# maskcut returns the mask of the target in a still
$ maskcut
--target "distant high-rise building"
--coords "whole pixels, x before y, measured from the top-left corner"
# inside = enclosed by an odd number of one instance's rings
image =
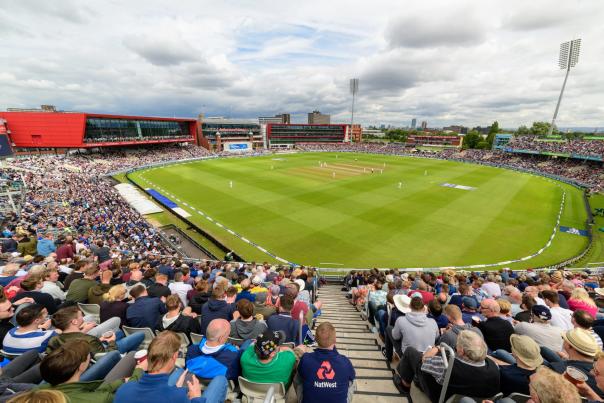
[[[277,123],[288,124],[292,123],[290,121],[290,114],[279,114],[272,117],[259,117],[258,119],[260,124]]]
[[[449,126],[443,127],[443,131],[451,131],[460,134],[467,134],[468,128],[460,125],[451,125],[453,126]]]
[[[288,113],[282,113],[284,114],[274,115],[277,117],[281,117],[283,125],[284,124],[290,124],[291,122],[291,115]]]
[[[418,119],[414,118],[411,121],[411,128],[414,129],[416,128],[417,120]]]
[[[320,111],[316,110],[315,109],[312,113],[308,113],[308,124],[330,124],[330,115],[320,113]]]
[[[421,129],[423,130],[427,128],[427,121],[422,121],[421,124]]]

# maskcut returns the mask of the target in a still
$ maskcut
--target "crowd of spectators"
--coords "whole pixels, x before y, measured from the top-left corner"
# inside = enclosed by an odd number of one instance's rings
[[[589,156],[601,158],[604,156],[604,141],[600,140],[566,139],[568,140],[552,141],[544,140],[534,136],[514,136],[506,147],[516,150],[526,150],[542,152],[573,154],[584,156]]]
[[[348,402],[354,387],[355,372],[349,360],[336,351],[336,329],[328,322],[322,322],[312,331],[322,303],[315,298],[319,282],[314,269],[224,262],[183,262],[175,258],[149,254],[139,261],[136,256],[119,253],[113,257],[102,243],[78,248],[70,234],[64,239],[73,255],[60,258],[57,251],[44,255],[2,254],[0,306],[0,348],[12,361],[5,360],[0,381],[0,401],[27,401],[48,392],[60,392],[68,401],[125,402],[153,396],[179,401],[222,402],[228,395],[236,398],[238,377],[242,376],[252,383],[281,383],[298,401],[311,402],[325,395],[338,402]],[[334,376],[329,384],[318,382],[318,371],[329,364]],[[132,332],[129,328],[147,328],[157,334],[149,344],[144,332]],[[89,306],[80,304],[98,304],[99,316],[83,313]]]
[[[132,401],[148,395],[179,401],[223,401],[228,393],[236,393],[239,375],[253,382],[281,382],[301,401],[349,401],[356,375],[349,360],[337,352],[335,328],[326,322],[312,330],[322,307],[314,292],[319,282],[314,269],[224,262],[183,262],[150,225],[120,197],[103,175],[147,164],[209,156],[204,148],[179,146],[120,152],[20,158],[7,163],[0,174],[4,186],[16,188],[27,184],[20,215],[4,216],[2,230],[4,238],[0,258],[0,347],[12,360],[4,365],[0,379],[0,400],[22,402],[46,398],[58,401]],[[346,282],[352,303],[360,307],[367,302],[368,318],[384,343],[383,353],[396,370],[395,385],[404,392],[413,381],[434,400],[443,384],[444,366],[434,347],[443,341],[457,352],[449,392],[485,397],[498,393],[557,393],[569,402],[581,395],[595,401],[603,400],[604,380],[600,379],[603,326],[599,307],[604,307],[604,291],[597,276],[561,272],[521,275],[505,272],[495,275],[459,273],[423,274],[371,272],[351,273]],[[583,169],[580,163],[523,158],[503,153],[446,150],[441,152],[415,151],[418,155],[500,165],[558,175],[599,188],[601,169]],[[303,150],[356,151],[393,155],[413,152],[402,144],[302,145]],[[149,345],[143,333],[129,333],[127,327],[148,328],[159,334]],[[578,370],[587,380],[575,386],[557,374],[576,375]],[[85,315],[78,303],[98,304],[100,315]],[[335,377],[324,383],[325,361]],[[559,386],[553,391],[538,386],[551,381]]]
[[[241,374],[253,382],[281,382],[301,401],[315,401],[318,393],[328,392],[338,401],[347,401],[354,378],[350,361],[335,350],[335,329],[327,322],[312,330],[322,304],[315,299],[317,280],[315,270],[278,266],[214,262],[183,262],[162,240],[155,229],[126,203],[103,176],[108,173],[160,162],[208,156],[208,152],[198,147],[157,147],[151,150],[60,156],[29,157],[12,160],[5,167],[7,181],[27,184],[21,214],[4,216],[2,227],[3,237],[0,259],[0,345],[5,355],[13,359],[3,368],[0,386],[0,400],[24,401],[56,395],[71,401],[132,401],[146,395],[181,401],[223,402],[227,393],[237,393],[237,380]],[[335,377],[341,387],[330,388],[316,384],[317,370],[327,361],[341,370]],[[159,334],[148,347],[146,361],[134,355],[148,344],[143,332],[128,333],[128,327],[147,328]],[[86,315],[79,304],[98,304],[99,315]],[[183,350],[183,336],[189,347]]]
[[[580,395],[590,401],[604,401],[604,354],[601,347],[604,334],[604,276],[587,272],[576,273],[565,271],[516,273],[509,270],[482,273],[446,270],[441,273],[405,273],[392,270],[385,272],[376,269],[369,271],[353,271],[347,275],[344,282],[351,303],[365,311],[370,324],[384,343],[383,353],[393,371],[393,381],[402,394],[408,394],[413,384],[433,402],[438,400],[445,381],[446,366],[439,346],[446,345],[456,353],[446,391],[447,398],[455,394],[484,399],[501,394],[506,397],[514,393],[530,395],[535,402],[580,402]],[[544,378],[550,382],[548,391],[538,386]]]

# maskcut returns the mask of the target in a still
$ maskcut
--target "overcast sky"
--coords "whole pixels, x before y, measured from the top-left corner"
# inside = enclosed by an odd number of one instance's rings
[[[497,119],[502,127],[514,127],[537,120],[550,120],[565,73],[557,68],[559,43],[578,37],[583,40],[579,64],[571,73],[558,118],[558,126],[604,126],[604,8],[601,1],[496,1],[492,0],[398,1],[371,0],[239,1],[160,1],[0,0],[0,109],[54,104],[61,109],[105,113],[195,117],[200,111],[207,115],[252,118],[286,112],[301,123],[314,108],[333,115],[332,121],[350,122],[349,78],[360,77],[360,89],[354,121],[369,124],[409,125],[414,116],[434,127],[451,124],[486,125]]]

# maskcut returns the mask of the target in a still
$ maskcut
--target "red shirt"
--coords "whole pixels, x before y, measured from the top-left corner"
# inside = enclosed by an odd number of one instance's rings
[[[56,252],[57,256],[57,261],[61,261],[62,259],[73,258],[75,254],[75,246],[72,244],[64,244],[57,248]]]
[[[303,322],[305,322],[305,318],[309,308],[307,304],[305,302],[301,301],[296,301],[291,311],[291,315],[293,319],[298,320],[299,320],[299,316],[300,312],[303,312]]]

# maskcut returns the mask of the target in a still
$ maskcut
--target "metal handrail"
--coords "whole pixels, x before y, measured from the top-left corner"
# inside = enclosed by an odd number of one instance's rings
[[[455,352],[450,346],[445,343],[441,343],[439,346],[440,352],[446,369],[445,376],[442,387],[439,399],[439,403],[444,403],[447,392],[448,386],[450,379],[452,373],[455,356]]]

